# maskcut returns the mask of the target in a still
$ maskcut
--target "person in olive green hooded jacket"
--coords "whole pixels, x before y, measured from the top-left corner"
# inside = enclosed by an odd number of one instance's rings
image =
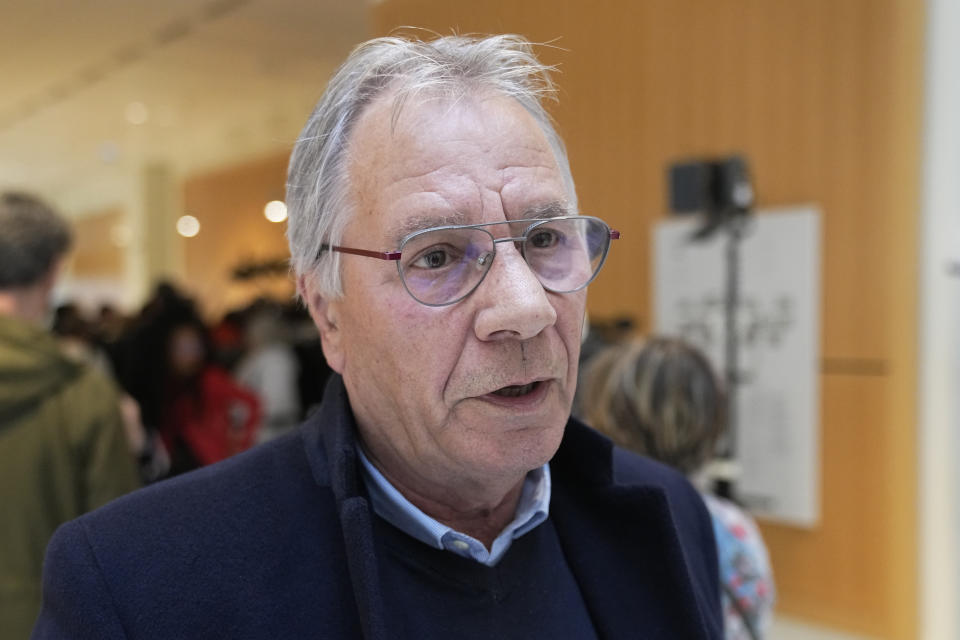
[[[40,609],[42,560],[48,540],[58,525],[140,486],[136,470],[123,430],[118,394],[112,382],[93,369],[67,357],[54,337],[43,328],[55,279],[71,239],[69,226],[57,213],[31,195],[0,194],[0,638],[27,638]]]

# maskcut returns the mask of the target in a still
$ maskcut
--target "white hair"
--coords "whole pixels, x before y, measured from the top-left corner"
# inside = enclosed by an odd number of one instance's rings
[[[347,149],[352,127],[366,106],[389,89],[394,94],[393,117],[394,123],[406,99],[427,94],[457,99],[469,92],[493,91],[514,99],[530,113],[546,137],[563,178],[571,211],[577,208],[576,194],[565,147],[541,101],[546,98],[556,100],[556,90],[549,74],[555,69],[536,60],[531,42],[515,34],[486,37],[448,36],[429,41],[396,37],[377,38],[357,46],[334,75],[302,131],[291,154],[287,178],[288,232],[292,266],[296,276],[307,276],[320,294],[333,299],[342,295],[339,252],[321,251],[322,244],[339,245],[350,215],[346,169]]]

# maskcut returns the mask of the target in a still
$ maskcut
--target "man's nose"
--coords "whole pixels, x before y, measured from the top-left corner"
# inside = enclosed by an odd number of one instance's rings
[[[514,244],[505,243],[498,246],[496,256],[485,279],[474,293],[479,299],[480,308],[475,319],[475,329],[477,337],[482,340],[515,339],[525,340],[538,335],[542,330],[556,323],[557,314],[544,288]]]

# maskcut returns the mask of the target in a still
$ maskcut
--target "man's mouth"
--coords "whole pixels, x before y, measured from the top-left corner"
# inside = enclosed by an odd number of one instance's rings
[[[538,380],[534,382],[522,385],[512,385],[501,388],[493,392],[493,394],[498,396],[512,398],[523,396],[533,392],[541,384]]]

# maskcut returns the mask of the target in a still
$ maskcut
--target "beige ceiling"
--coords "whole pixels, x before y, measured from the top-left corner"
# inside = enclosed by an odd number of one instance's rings
[[[0,11],[0,189],[26,189],[41,194],[74,215],[123,203],[130,197],[131,178],[147,164],[162,163],[181,175],[289,148],[332,71],[354,44],[368,37],[367,5],[359,0],[2,0]]]

